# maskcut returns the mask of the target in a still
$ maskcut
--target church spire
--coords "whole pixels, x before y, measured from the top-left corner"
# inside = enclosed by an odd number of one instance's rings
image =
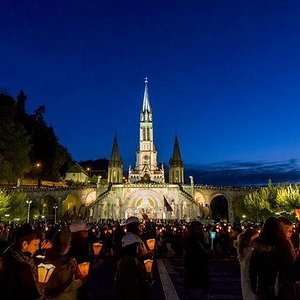
[[[115,135],[112,150],[111,154],[111,158],[109,162],[108,171],[108,182],[111,183],[122,183],[123,177],[123,163],[119,153],[118,146],[118,144],[116,134]]]
[[[172,160],[175,161],[180,162],[182,161],[180,151],[177,135],[176,133],[175,140],[173,151],[173,155]]]
[[[183,162],[181,158],[180,150],[178,140],[177,135],[176,133],[175,140],[173,151],[173,156],[170,158],[169,163],[169,183],[173,183],[182,184],[184,183],[184,169]]]
[[[122,161],[119,153],[118,146],[117,137],[115,133],[114,139],[113,146],[111,154],[111,161]]]
[[[142,110],[143,114],[145,112],[151,113],[151,108],[149,99],[148,88],[148,79],[146,76],[145,81],[145,87],[144,91],[143,104]]]
[[[134,169],[129,170],[129,182],[137,182],[143,179],[149,179],[154,182],[163,183],[165,182],[164,171],[162,167],[157,165],[157,152],[154,143],[154,136],[153,125],[152,110],[150,104],[148,90],[148,79],[146,76],[145,81],[145,85],[143,101],[142,108],[140,114],[140,123],[139,130],[140,134],[138,151],[136,153],[136,165]]]

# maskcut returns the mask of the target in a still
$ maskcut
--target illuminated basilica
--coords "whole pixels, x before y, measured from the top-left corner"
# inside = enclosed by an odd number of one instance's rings
[[[45,199],[52,199],[48,207],[53,207],[53,203],[58,203],[59,208],[58,213],[62,215],[75,211],[86,216],[92,221],[112,219],[124,220],[129,216],[136,216],[142,219],[142,214],[146,213],[151,219],[174,219],[187,220],[198,219],[202,221],[210,221],[214,215],[218,218],[216,211],[218,204],[226,212],[223,218],[232,223],[235,219],[234,212],[235,202],[254,190],[250,188],[225,186],[210,186],[203,184],[194,184],[193,177],[189,175],[190,183],[184,183],[184,166],[177,136],[175,138],[173,152],[169,161],[168,172],[168,179],[163,165],[157,162],[158,155],[154,142],[153,117],[148,90],[148,82],[146,78],[140,115],[139,132],[139,143],[136,155],[136,162],[134,167],[129,167],[127,180],[124,176],[123,163],[118,147],[117,137],[115,136],[108,168],[107,181],[101,180],[99,175],[97,186],[88,186],[81,188],[50,190],[41,189],[30,191],[30,198],[44,199],[42,203],[47,204]],[[70,172],[70,179],[74,179],[75,173]],[[80,174],[84,173],[87,179],[85,170],[80,170]]]
[[[139,141],[138,150],[136,154],[136,163],[134,167],[129,166],[128,179],[124,181],[123,174],[123,163],[119,152],[117,139],[115,135],[108,171],[108,182],[105,186],[98,184],[97,200],[91,204],[91,215],[95,219],[123,219],[133,215],[141,218],[143,212],[151,218],[156,219],[193,219],[198,217],[203,213],[203,209],[199,203],[195,200],[193,182],[188,185],[184,185],[184,167],[180,152],[177,136],[175,138],[173,153],[169,161],[169,179],[166,178],[165,172],[163,164],[159,165],[157,161],[157,152],[154,142],[153,119],[152,109],[150,103],[148,88],[148,81],[146,77],[142,107],[140,114]]]

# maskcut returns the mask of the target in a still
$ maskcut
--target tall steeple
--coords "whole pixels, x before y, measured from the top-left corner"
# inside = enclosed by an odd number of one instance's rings
[[[164,172],[162,168],[157,165],[157,152],[154,143],[153,124],[152,111],[149,98],[148,85],[148,79],[149,78],[145,77],[145,84],[142,108],[140,115],[140,127],[139,144],[139,148],[136,154],[136,165],[134,169],[129,171],[129,182],[135,182],[139,181],[143,179],[162,183],[165,181],[164,176]]]
[[[180,150],[178,141],[177,134],[175,137],[175,141],[173,151],[173,155],[170,159],[169,162],[169,183],[176,183],[183,184],[184,182],[184,171],[183,162],[181,158]]]
[[[145,81],[145,85],[143,101],[142,112],[142,114],[145,114],[147,112],[152,114],[149,98],[148,89],[148,79],[146,76]]]
[[[111,161],[121,161],[121,158],[119,153],[118,146],[117,137],[115,133],[114,139],[111,155]]]
[[[118,146],[117,138],[115,134],[113,145],[111,154],[111,158],[109,162],[108,171],[108,182],[111,183],[122,183],[123,177],[123,163],[119,153]]]
[[[173,161],[180,161],[182,162],[179,146],[177,135],[176,133],[175,140],[173,151],[173,158],[172,156]]]

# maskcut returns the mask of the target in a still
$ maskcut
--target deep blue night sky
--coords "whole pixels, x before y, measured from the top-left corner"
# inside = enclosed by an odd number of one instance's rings
[[[27,96],[27,112],[30,113],[41,104],[46,106],[46,121],[53,126],[59,140],[70,152],[75,160],[109,158],[115,131],[118,137],[120,153],[126,165],[135,163],[135,153],[138,143],[139,119],[144,87],[144,77],[148,75],[150,99],[154,116],[154,136],[159,160],[167,164],[172,152],[175,134],[178,134],[182,157],[186,165],[221,165],[248,166],[266,165],[282,166],[281,162],[287,162],[287,166],[297,169],[300,150],[300,100],[300,2],[276,0],[264,1],[197,0],[181,1],[173,0],[147,1],[133,0],[65,1],[24,1],[2,0],[0,8],[0,90],[6,90],[15,97],[22,88]]]

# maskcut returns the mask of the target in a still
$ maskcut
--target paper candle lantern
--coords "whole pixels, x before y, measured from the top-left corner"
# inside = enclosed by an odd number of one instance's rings
[[[147,240],[146,241],[146,242],[150,250],[153,251],[155,248],[155,241],[156,243],[155,239],[149,239]]]
[[[144,259],[144,264],[147,272],[150,273],[152,272],[152,268],[153,260],[149,259],[145,260]]]
[[[93,243],[93,252],[95,256],[99,255],[100,251],[101,251],[102,245],[101,243],[95,242],[97,243]]]
[[[44,264],[42,263],[38,265],[38,276],[39,282],[46,283],[47,283],[55,267],[54,265],[50,264]]]
[[[87,262],[82,262],[84,263],[78,264],[78,269],[79,267],[80,272],[83,276],[87,276],[89,271],[89,264],[91,263]]]
[[[297,221],[300,221],[300,208],[296,208],[295,210],[295,214],[297,218]]]

